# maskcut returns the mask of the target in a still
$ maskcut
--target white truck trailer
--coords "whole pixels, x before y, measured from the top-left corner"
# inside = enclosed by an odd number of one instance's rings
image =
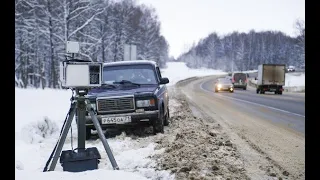
[[[286,68],[285,64],[262,64],[258,66],[257,89],[256,90],[257,95],[258,93],[263,94],[266,92],[274,92],[275,94],[279,94],[281,95],[283,91],[283,87],[285,84],[285,74]]]

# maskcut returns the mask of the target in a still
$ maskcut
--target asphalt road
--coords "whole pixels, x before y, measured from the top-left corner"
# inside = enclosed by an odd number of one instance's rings
[[[283,92],[283,95],[276,95],[273,93],[266,92],[266,94],[256,94],[256,90],[248,86],[247,90],[235,89],[234,93],[225,92],[221,92],[215,93],[213,87],[213,79],[209,79],[200,84],[200,89],[208,92],[212,93],[212,96],[229,99],[234,101],[234,103],[239,103],[243,105],[243,110],[260,116],[267,120],[285,125],[295,130],[304,134],[305,132],[305,98],[304,93],[289,93]],[[268,109],[274,111],[271,115],[262,109]],[[256,108],[248,108],[248,105],[254,107]]]
[[[186,96],[189,103],[204,114],[210,119],[219,123],[230,135],[248,160],[246,164],[253,174],[256,172],[256,168],[265,165],[259,156],[253,156],[245,147],[243,140],[248,144],[270,163],[282,171],[287,171],[293,176],[292,179],[304,179],[305,165],[305,98],[304,93],[289,93],[283,92],[283,95],[267,94],[256,94],[255,89],[248,86],[247,90],[235,89],[234,93],[226,92],[221,92],[215,93],[213,88],[214,80],[218,77],[212,76],[203,78],[190,80],[181,84],[180,87],[182,91]]]

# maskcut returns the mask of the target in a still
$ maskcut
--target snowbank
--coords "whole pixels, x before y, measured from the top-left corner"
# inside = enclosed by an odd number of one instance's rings
[[[168,85],[173,85],[179,81],[190,77],[198,77],[212,75],[227,75],[227,73],[220,70],[215,70],[203,68],[199,69],[192,69],[188,68],[184,62],[168,62],[167,64],[167,68],[161,70],[163,78],[164,77],[168,77],[170,82]]]
[[[285,85],[287,87],[294,87],[305,86],[305,73],[286,73],[286,77],[284,78],[286,78]]]

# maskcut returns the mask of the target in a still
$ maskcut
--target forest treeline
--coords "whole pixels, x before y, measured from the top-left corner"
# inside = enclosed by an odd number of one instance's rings
[[[87,1],[79,0],[15,0],[15,74],[16,86],[25,88],[28,87],[41,87],[60,88],[59,83],[59,62],[65,60],[65,49],[66,41],[76,41],[81,42],[81,47],[80,58],[94,61],[107,62],[122,61],[124,52],[124,44],[133,44],[137,46],[137,59],[148,59],[156,61],[163,67],[168,59],[168,52],[169,46],[166,40],[160,33],[160,23],[154,8],[138,4],[133,0],[112,1],[108,0],[91,0]]]

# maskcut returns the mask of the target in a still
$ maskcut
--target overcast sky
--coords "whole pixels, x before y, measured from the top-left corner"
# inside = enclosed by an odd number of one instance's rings
[[[256,31],[271,30],[281,31],[290,36],[296,36],[296,31],[294,27],[294,23],[296,19],[305,20],[305,0],[136,0],[140,3],[153,6],[156,10],[161,22],[161,31],[167,40],[170,46],[170,55],[176,57],[188,50],[190,46],[193,42],[197,42],[211,33],[215,31],[220,35],[224,35],[234,31],[247,32],[252,29]]]

